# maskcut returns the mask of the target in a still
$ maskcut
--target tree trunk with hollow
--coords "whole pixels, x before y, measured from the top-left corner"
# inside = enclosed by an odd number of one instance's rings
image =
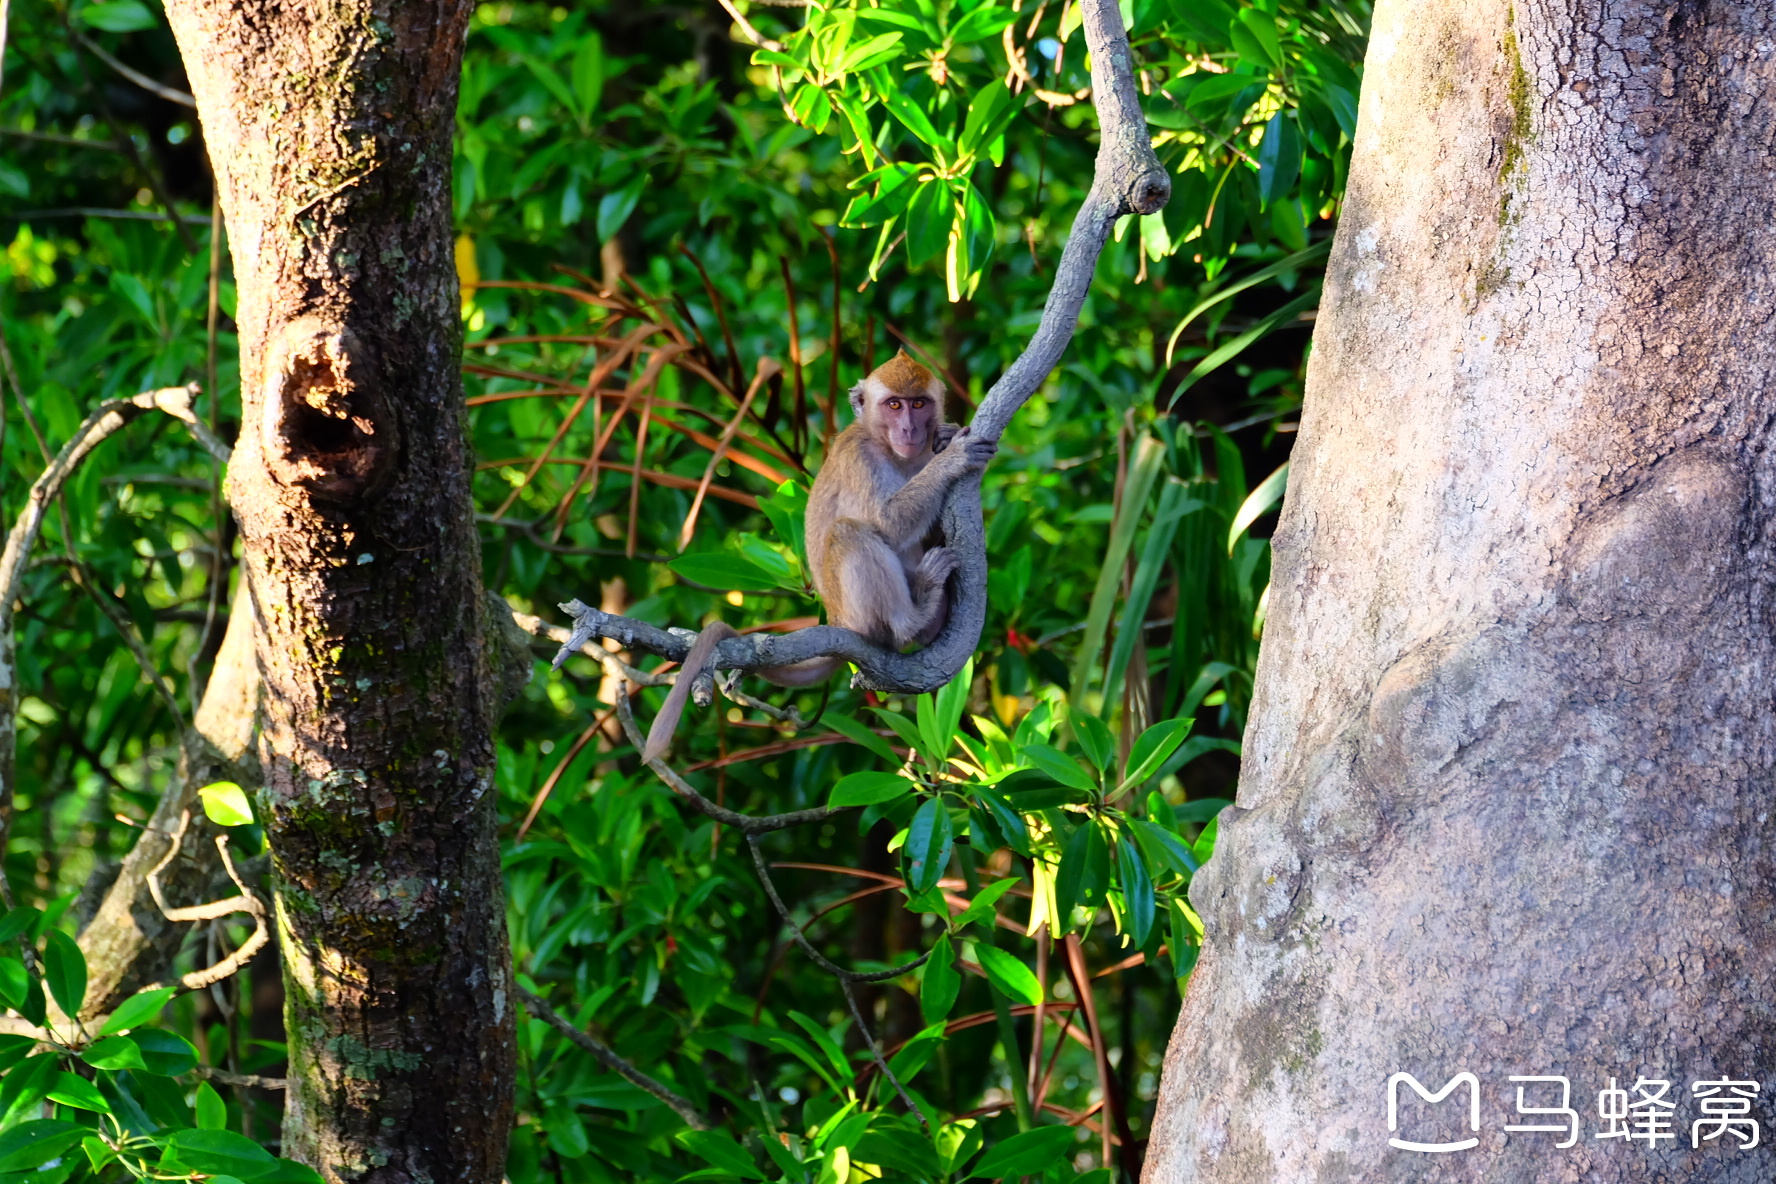
[[[1381,0],[1375,16],[1350,185],[1326,288],[1283,520],[1237,808],[1222,816],[1218,851],[1191,889],[1208,935],[1169,1053],[1146,1181],[1769,1181],[1776,1161],[1769,1078],[1776,1037],[1776,854],[1769,839],[1776,760],[1772,384],[1776,382],[1776,237],[1771,231],[1776,132],[1776,12],[1766,0]],[[1727,1132],[1692,1149],[1693,1081],[1762,1080],[1757,1148]],[[1600,1094],[1614,1081],[1638,1103],[1637,1081],[1670,1081],[1674,1140],[1601,1139]],[[1503,1129],[1567,1120],[1519,1114],[1516,1075],[1566,1077],[1579,1136]],[[1479,1084],[1479,1130],[1471,1130],[1466,1087],[1433,1106],[1400,1085],[1396,1131],[1388,1130],[1388,1080],[1401,1071],[1434,1091],[1466,1072]],[[1390,1148],[1389,1139],[1477,1144],[1434,1154]],[[1558,1107],[1557,1083],[1529,1083],[1525,1106]]]
[[[511,1111],[514,1028],[494,815],[492,731],[500,696],[473,521],[459,364],[461,335],[449,211],[452,128],[468,3],[310,0],[284,6],[172,0],[167,9],[193,86],[233,250],[239,294],[243,426],[229,470],[228,495],[243,535],[244,572],[261,624],[256,652],[264,683],[260,811],[273,855],[279,935],[286,977],[290,1083],[283,1149],[336,1181],[499,1181]]]

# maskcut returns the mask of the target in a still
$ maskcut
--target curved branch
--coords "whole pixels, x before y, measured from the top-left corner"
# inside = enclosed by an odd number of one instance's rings
[[[31,487],[24,507],[8,534],[0,558],[0,856],[3,856],[12,816],[16,715],[20,692],[17,682],[13,621],[22,577],[48,510],[74,471],[99,443],[145,413],[156,408],[183,421],[208,450],[226,460],[229,450],[199,421],[191,405],[199,387],[195,383],[185,387],[167,388],[102,403],[78,428]],[[10,892],[0,876],[0,903],[10,904]],[[24,393],[21,388],[16,392],[23,406]]]
[[[227,957],[211,966],[182,975],[179,984],[187,989],[200,989],[224,980],[244,967],[268,941],[267,908],[241,878],[229,853],[226,834],[216,835],[215,844],[226,872],[239,890],[236,896],[197,906],[175,907],[167,903],[160,881],[161,874],[178,854],[191,820],[189,809],[183,811],[165,855],[147,876],[147,883],[154,902],[169,921],[176,923],[203,920],[215,920],[237,913],[246,913],[254,919],[254,931],[242,945]]]
[[[1098,260],[1118,218],[1156,213],[1170,197],[1171,179],[1153,151],[1137,93],[1127,35],[1116,0],[1080,0],[1100,133],[1093,183],[1073,223],[1039,325],[1028,346],[986,394],[970,424],[971,434],[997,441],[1014,414],[1045,381],[1070,342]],[[958,555],[958,590],[943,630],[931,644],[911,655],[878,648],[851,631],[822,625],[778,637],[748,636],[724,641],[716,651],[714,666],[727,670],[757,670],[822,656],[844,657],[858,667],[855,687],[890,692],[928,692],[948,683],[977,649],[987,613],[987,566],[978,481],[953,484],[940,517],[946,542]],[[574,633],[555,663],[592,637],[607,637],[679,661],[688,652],[689,643],[654,627],[592,609],[576,600],[560,607],[574,617]]]

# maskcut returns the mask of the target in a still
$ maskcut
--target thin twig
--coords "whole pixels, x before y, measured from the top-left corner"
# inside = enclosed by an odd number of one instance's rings
[[[79,44],[120,75],[144,90],[170,102],[195,110],[196,102],[192,94],[158,83],[146,75],[130,67],[92,41],[76,29],[74,35]]]
[[[640,1070],[609,1047],[581,1030],[557,1013],[545,1000],[520,986],[514,985],[513,992],[533,1015],[541,1019],[600,1062],[639,1088],[659,1099],[676,1112],[688,1125],[699,1130],[711,1129],[714,1124],[699,1111],[691,1101]]]

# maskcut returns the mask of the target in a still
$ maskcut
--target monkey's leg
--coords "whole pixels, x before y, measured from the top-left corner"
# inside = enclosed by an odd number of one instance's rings
[[[917,568],[912,572],[911,593],[919,615],[926,618],[926,623],[911,640],[925,646],[935,639],[947,622],[948,612],[947,581],[958,565],[958,559],[951,549],[939,546],[926,551]]]

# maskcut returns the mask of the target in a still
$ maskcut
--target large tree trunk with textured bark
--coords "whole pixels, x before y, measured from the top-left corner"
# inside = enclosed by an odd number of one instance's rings
[[[1751,1114],[1766,1126],[1756,1148],[1741,1147],[1747,1128],[1692,1130],[1708,1114],[1691,1083],[1768,1080],[1776,1041],[1776,855],[1770,842],[1776,751],[1773,537],[1776,262],[1776,11],[1767,0],[1382,0],[1376,12],[1348,199],[1331,265],[1283,520],[1238,806],[1222,818],[1218,852],[1191,889],[1208,937],[1170,1048],[1147,1181],[1769,1181],[1776,1164],[1768,1083]],[[1618,1102],[1649,1114],[1642,1077],[1673,1104],[1670,1139],[1603,1138]],[[1396,1130],[1389,1130],[1389,1077],[1407,1072],[1433,1093],[1467,1072],[1475,1079],[1433,1106],[1397,1082]],[[1561,1106],[1559,1082],[1511,1082],[1525,1075],[1567,1078],[1578,1131],[1567,1117],[1518,1113]],[[1475,1144],[1444,1153],[1399,1149],[1389,1141]]]
[[[174,0],[167,7],[192,82],[233,250],[239,296],[243,427],[229,468],[228,493],[244,539],[244,572],[260,624],[256,653],[263,678],[261,811],[272,852],[279,935],[286,975],[290,1089],[283,1148],[335,1180],[499,1181],[511,1111],[513,1019],[494,818],[492,731],[500,696],[472,514],[459,367],[461,339],[448,204],[453,117],[467,11],[464,0],[297,0],[286,5]]]

